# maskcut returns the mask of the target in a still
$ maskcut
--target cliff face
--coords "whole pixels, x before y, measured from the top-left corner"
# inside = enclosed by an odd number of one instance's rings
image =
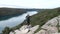
[[[49,20],[41,27],[41,30],[36,33],[35,32],[39,28],[39,25],[36,25],[36,26],[32,27],[30,25],[28,26],[28,25],[23,25],[22,27],[16,30],[14,30],[14,32],[11,31],[9,34],[14,34],[15,33],[15,34],[60,34],[58,32],[60,30],[60,28],[58,29],[57,25],[58,25],[58,22],[60,24],[60,15],[58,17],[55,17],[53,19]],[[59,21],[59,22],[58,21]],[[29,27],[29,28],[28,28]]]
[[[14,30],[14,32],[11,31],[9,34],[14,34],[14,33],[17,34],[34,34],[34,33],[39,27],[39,25],[37,25],[33,27],[32,28],[29,24],[29,27],[28,25],[24,25],[20,28],[18,29],[20,30],[16,29],[18,30]]]

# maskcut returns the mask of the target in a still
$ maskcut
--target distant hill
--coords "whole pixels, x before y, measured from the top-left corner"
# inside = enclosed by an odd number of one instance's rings
[[[39,9],[23,9],[19,8],[21,9],[17,8],[0,8],[0,16],[11,15],[16,14],[20,14],[24,13],[28,11],[35,11]]]
[[[8,19],[9,18],[20,15],[27,12],[28,11],[35,11],[39,9],[27,9],[15,8],[0,8],[0,20]]]

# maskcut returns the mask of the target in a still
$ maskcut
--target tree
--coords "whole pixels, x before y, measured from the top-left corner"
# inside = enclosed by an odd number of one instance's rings
[[[2,34],[9,34],[10,32],[10,28],[9,27],[5,27],[5,28],[2,32]]]

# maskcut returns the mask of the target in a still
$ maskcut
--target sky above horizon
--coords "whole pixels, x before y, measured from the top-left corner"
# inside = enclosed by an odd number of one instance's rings
[[[44,8],[53,8],[60,7],[60,0],[0,0],[0,7],[4,7],[17,8],[41,8],[39,9]]]

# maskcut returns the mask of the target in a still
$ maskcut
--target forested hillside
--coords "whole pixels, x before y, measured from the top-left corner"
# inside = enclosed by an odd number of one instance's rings
[[[29,9],[17,8],[0,8],[0,20],[8,19],[9,18],[20,15],[27,12],[28,11],[35,11],[39,9]]]

